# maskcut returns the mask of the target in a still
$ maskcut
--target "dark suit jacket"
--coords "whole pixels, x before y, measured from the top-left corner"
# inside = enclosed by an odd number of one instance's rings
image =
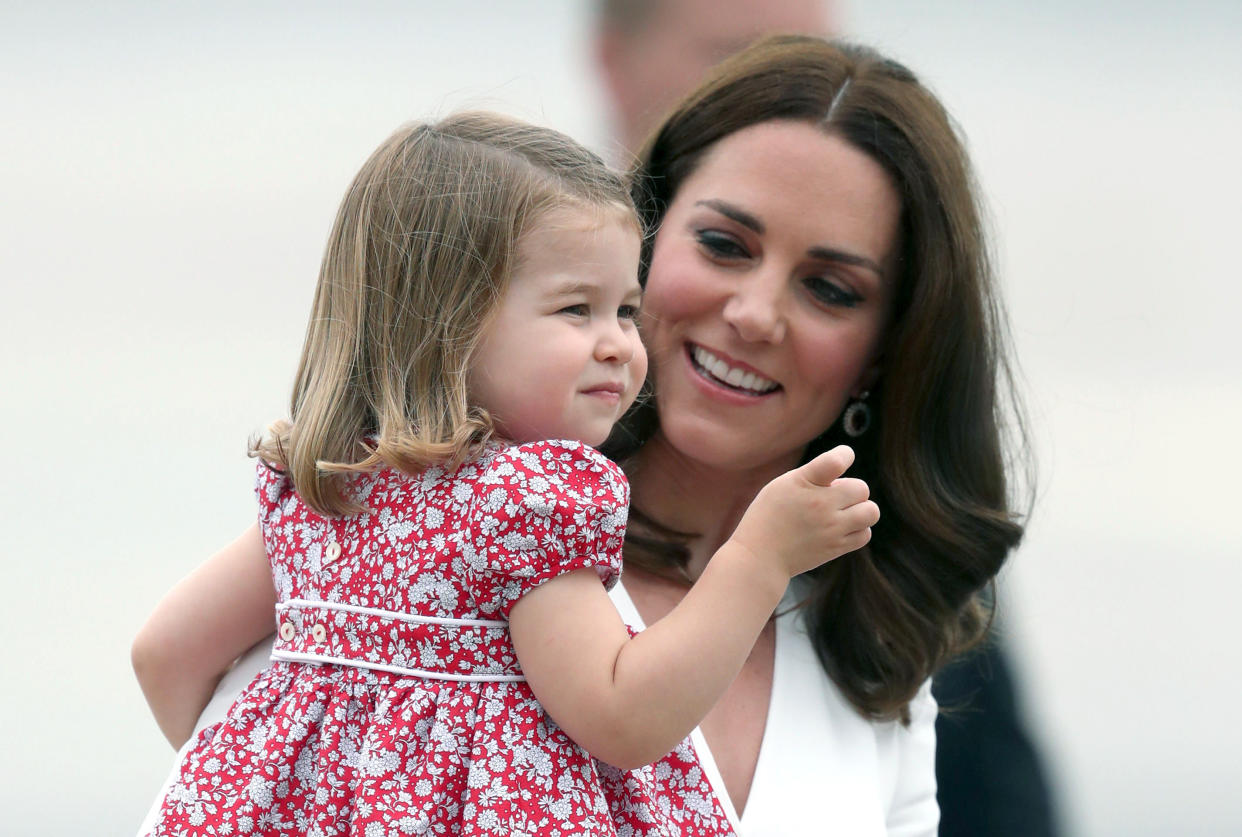
[[[980,648],[946,667],[933,679],[933,692],[942,709],[936,724],[937,740],[936,768],[941,818],[939,837],[1056,837],[1059,833],[1051,791],[1037,751],[1021,717],[1010,670],[1003,647],[994,635]]]

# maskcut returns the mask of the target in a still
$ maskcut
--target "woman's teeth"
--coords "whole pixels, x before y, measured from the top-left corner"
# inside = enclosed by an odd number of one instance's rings
[[[695,363],[705,372],[716,380],[733,388],[760,395],[778,388],[777,382],[762,377],[754,373],[730,366],[707,350],[697,346],[692,346],[691,351]]]

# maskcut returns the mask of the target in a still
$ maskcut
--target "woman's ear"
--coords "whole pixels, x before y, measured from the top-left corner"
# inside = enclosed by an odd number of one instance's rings
[[[866,368],[860,376],[855,386],[851,391],[850,397],[854,399],[861,397],[863,393],[869,392],[874,389],[880,378],[882,373],[882,367],[880,359],[876,359],[873,363]]]

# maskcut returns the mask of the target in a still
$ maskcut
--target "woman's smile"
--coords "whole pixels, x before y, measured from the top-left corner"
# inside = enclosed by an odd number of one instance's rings
[[[711,350],[692,343],[686,343],[687,354],[694,369],[706,380],[718,386],[756,398],[771,394],[779,389],[779,384],[763,375],[747,365],[727,356],[722,352]]]

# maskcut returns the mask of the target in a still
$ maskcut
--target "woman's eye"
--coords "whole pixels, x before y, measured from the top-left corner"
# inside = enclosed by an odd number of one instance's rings
[[[816,299],[825,304],[851,308],[856,306],[863,299],[857,293],[844,287],[838,283],[824,277],[811,277],[803,281],[807,288]]]
[[[750,255],[743,246],[730,235],[713,230],[701,230],[696,233],[696,239],[700,246],[706,250],[712,257],[724,259],[739,259],[746,258]]]

